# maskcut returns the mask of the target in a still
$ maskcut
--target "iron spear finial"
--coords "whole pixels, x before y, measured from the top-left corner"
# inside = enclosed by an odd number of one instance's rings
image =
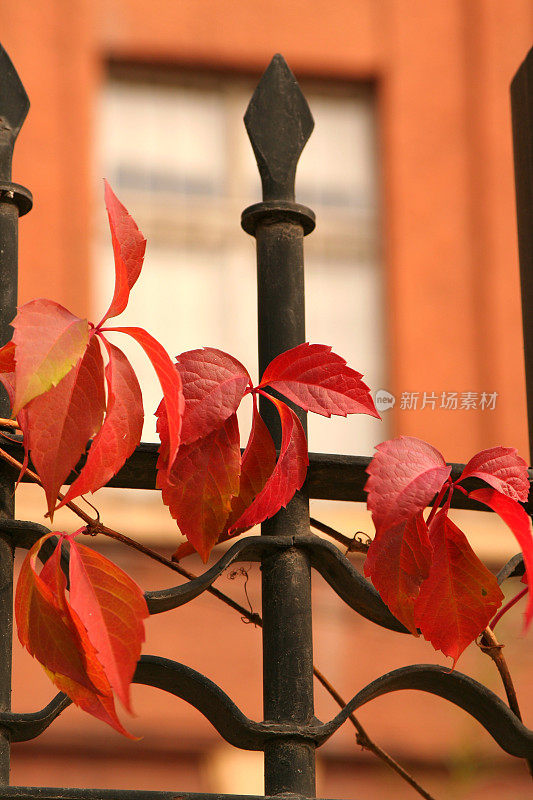
[[[11,166],[14,144],[20,130],[29,110],[30,103],[23,85],[5,49],[0,44],[0,181],[11,181]]]
[[[264,201],[281,200],[294,201],[295,195],[294,183],[297,164],[304,147],[314,127],[314,122],[307,102],[294,76],[283,57],[277,53],[260,79],[243,119],[253,148],[262,182]]]

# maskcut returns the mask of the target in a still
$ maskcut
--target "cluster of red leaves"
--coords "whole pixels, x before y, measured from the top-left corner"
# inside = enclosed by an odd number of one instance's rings
[[[177,454],[184,403],[180,378],[163,346],[143,329],[135,327],[103,327],[107,320],[123,312],[142,268],[146,242],[134,221],[106,183],[105,198],[110,225],[115,264],[115,291],[108,310],[97,325],[75,316],[59,304],[43,298],[31,301],[20,308],[13,322],[14,338],[0,350],[0,377],[10,396],[13,413],[22,429],[26,460],[30,454],[45,491],[49,515],[52,519],[54,510],[84,493],[93,492],[105,484],[123,465],[140,441],[144,416],[141,392],[135,372],[123,352],[106,338],[105,332],[116,331],[130,335],[139,343],[152,363],[163,390],[163,401],[169,411],[169,459],[171,463]],[[59,490],[85,451],[90,437],[94,437],[85,466],[70,487],[64,500],[56,507]],[[109,361],[104,369],[102,347]]]
[[[44,488],[50,519],[58,508],[87,492],[95,492],[113,477],[140,442],[144,415],[140,388],[135,373],[124,353],[107,339],[108,332],[128,333],[141,345],[152,363],[162,387],[163,398],[157,412],[161,442],[157,481],[165,503],[189,542],[176,553],[177,557],[196,549],[205,562],[215,542],[241,533],[285,507],[304,482],[308,461],[306,437],[298,417],[288,405],[264,391],[272,387],[305,410],[328,416],[362,413],[378,416],[363,377],[327,346],[303,344],[274,359],[255,388],[246,369],[234,357],[210,347],[181,354],[175,365],[161,345],[145,330],[135,327],[104,327],[106,322],[126,310],[130,292],[140,275],[146,243],[133,219],[106,184],[105,195],[115,261],[115,291],[108,310],[97,325],[79,318],[53,301],[39,299],[22,306],[13,322],[14,338],[0,350],[0,379],[9,393],[13,412],[23,433],[26,466],[30,456]],[[80,707],[124,733],[114,708],[113,691],[129,711],[129,686],[140,652],[146,606],[140,589],[117,567],[65,534],[58,534],[70,546],[69,599],[60,562],[61,542],[38,574],[34,565],[45,537],[33,547],[25,560],[17,588],[16,613],[20,641],[42,664],[54,683]],[[259,392],[275,404],[281,420],[282,440],[278,458],[272,437],[256,409]],[[253,420],[250,438],[242,459],[236,411],[245,394],[253,395]],[[59,504],[58,492],[93,438],[85,464]]]
[[[361,375],[347,366],[345,361],[326,345],[302,344],[278,356],[268,366],[259,385],[254,388],[246,368],[231,356],[211,347],[187,352],[178,356],[176,366],[181,376],[185,401],[180,448],[173,464],[169,470],[168,416],[163,403],[158,410],[158,432],[161,440],[157,483],[164,501],[188,542],[177,549],[174,556],[177,560],[196,550],[206,562],[213,545],[239,534],[270,517],[286,505],[304,482],[308,465],[307,443],[303,428],[295,412],[286,404],[264,391],[268,386],[282,393],[303,409],[324,415],[362,413],[378,416],[367,387],[361,380]],[[256,396],[259,392],[275,405],[280,417],[282,436],[280,451],[277,461],[274,442],[257,409]],[[253,416],[250,437],[242,459],[236,411],[245,394],[253,394]]]
[[[522,550],[529,583],[533,574],[533,539],[530,519],[520,503],[527,500],[529,489],[527,465],[514,448],[497,447],[482,451],[473,457],[455,482],[450,479],[450,468],[439,451],[423,441],[412,437],[402,437],[380,444],[368,470],[368,508],[372,512],[376,535],[370,546],[364,569],[394,615],[416,636],[419,632],[439,650],[456,661],[466,647],[481,634],[501,604],[503,596],[494,576],[475,555],[463,533],[448,517],[452,491],[457,490],[467,493],[461,484],[465,479],[476,477],[489,486],[468,492],[468,496],[492,509],[506,522],[515,535]],[[526,627],[533,617],[533,599],[530,595],[526,613]],[[426,521],[422,513],[435,497],[433,507]]]
[[[46,534],[29,551],[22,565],[15,598],[15,614],[20,641],[41,664],[54,684],[71,698],[76,705],[131,738],[118,719],[114,702],[114,692],[126,709],[131,712],[130,685],[145,637],[143,621],[149,614],[142,591],[123,571],[99,553],[73,540],[79,531],[69,536],[62,534],[56,548],[39,572],[36,568],[37,558],[42,545],[54,534]],[[69,566],[69,596],[67,600],[67,581],[61,566],[62,541],[68,543],[70,553]]]

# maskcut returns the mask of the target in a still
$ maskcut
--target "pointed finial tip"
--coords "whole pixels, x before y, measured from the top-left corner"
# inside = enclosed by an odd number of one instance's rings
[[[294,194],[294,179],[297,162],[314,126],[314,122],[306,100],[294,76],[282,55],[278,53],[272,59],[257,85],[244,117],[246,127],[255,153],[262,179],[264,198],[291,199]]]
[[[30,105],[28,97],[18,74],[5,49],[0,44],[0,117],[3,117],[11,130],[12,134],[16,137],[26,117]]]

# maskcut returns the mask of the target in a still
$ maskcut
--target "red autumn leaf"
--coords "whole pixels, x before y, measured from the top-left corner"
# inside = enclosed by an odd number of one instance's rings
[[[109,355],[109,360],[105,372],[108,390],[107,411],[103,425],[93,441],[88,454],[87,461],[78,478],[73,482],[57,509],[73,499],[88,492],[94,492],[108,482],[119,470],[140,442],[144,418],[141,391],[136,375],[125,355],[120,349],[103,339]]]
[[[427,443],[414,437],[401,437],[381,443],[376,448],[377,452],[367,470],[369,477],[364,488],[368,494],[367,505],[372,514],[376,531],[407,520],[426,508],[429,503],[450,475],[451,468],[447,466],[440,452]]]
[[[516,538],[522,551],[527,579],[528,584],[532,586],[533,570],[533,538],[530,517],[522,507],[508,496],[493,489],[483,489],[471,491],[468,496],[488,506],[502,518],[512,531]],[[533,596],[530,591],[525,617],[525,626],[527,629],[533,618]]]
[[[35,566],[38,553],[42,545],[52,534],[47,534],[36,542],[28,553],[22,565],[15,595],[15,615],[19,639],[22,645],[41,663],[53,672],[62,674],[91,691],[98,689],[87,675],[86,664],[80,646],[80,640],[75,626],[48,584],[36,571]]]
[[[232,414],[219,429],[191,444],[181,446],[170,472],[167,472],[167,461],[161,453],[158,462],[157,487],[161,489],[163,502],[168,506],[181,531],[200,555],[204,562],[208,561],[209,554],[222,532],[231,509],[231,499],[239,492],[240,456],[239,432],[236,415]],[[158,429],[162,442],[162,453],[165,448],[165,416],[160,413]]]
[[[105,408],[104,369],[100,348],[96,337],[92,336],[83,358],[59,383],[45,394],[35,398],[24,408],[25,416],[18,418],[24,433],[24,447],[30,451],[33,463],[45,490],[49,512],[52,516],[59,490],[85,450],[88,441],[100,428]]]
[[[414,605],[423,581],[428,577],[432,553],[427,527],[421,511],[416,516],[380,531],[370,545],[364,567],[365,575],[371,578],[372,582],[391,611],[414,635],[419,636],[414,619]]]
[[[354,413],[365,413],[380,419],[366,384],[361,380],[362,375],[347,366],[345,360],[331,351],[331,347],[325,345],[304,343],[281,354],[272,360],[265,370],[258,388],[268,385],[280,392],[305,410],[329,417],[333,414],[343,416]]]
[[[285,403],[269,395],[265,395],[274,403],[280,416],[282,431],[282,439],[280,453],[275,467],[263,488],[255,498],[252,503],[236,521],[230,527],[228,531],[245,530],[271,517],[288,504],[296,492],[303,485],[309,465],[306,436],[298,417]]]
[[[15,358],[15,345],[13,341],[10,341],[0,349],[0,381],[3,385],[8,395],[11,407],[13,407],[15,394],[15,371],[16,367]]]
[[[433,555],[428,577],[422,584],[415,606],[415,622],[426,640],[430,641],[434,647],[453,659],[454,665],[465,648],[481,634],[502,602],[503,596],[495,577],[482,563],[474,553],[462,531],[448,518],[446,506],[436,514],[429,527],[429,534]]]
[[[0,374],[12,374],[14,377],[15,369],[15,345],[13,341],[10,341],[0,348]]]
[[[261,492],[276,466],[276,452],[273,440],[257,409],[256,399],[254,394],[253,399],[253,416],[252,427],[248,443],[242,458],[239,493],[231,499],[231,512],[226,522],[225,529],[216,543],[220,543],[237,536],[248,528],[234,528],[233,524],[238,520],[257,495]],[[188,541],[178,547],[172,558],[178,561],[196,551]]]
[[[131,712],[130,695],[130,685],[141,650],[144,634],[143,619],[148,616],[147,606],[142,592],[136,583],[117,566],[99,553],[74,541],[73,537],[68,537],[70,545],[70,604],[79,616],[86,629],[111,686],[127,710]]]
[[[100,323],[101,326],[106,319],[119,315],[124,311],[128,303],[130,291],[136,282],[141,271],[146,247],[146,241],[135,222],[126,209],[114,194],[108,183],[104,180],[105,188],[105,200],[110,226],[115,264],[115,288],[110,307]]]
[[[204,348],[183,353],[177,357],[177,367],[181,376],[185,403],[185,408],[181,433],[181,442],[185,445],[205,436],[220,426],[230,416],[236,412],[247,386],[251,384],[250,376],[244,366],[230,355],[214,348]]]
[[[143,349],[148,357],[158,377],[163,393],[163,397],[168,417],[169,433],[169,439],[168,470],[173,465],[179,447],[181,427],[184,410],[184,399],[180,374],[173,364],[165,349],[158,341],[142,328],[134,327],[117,327],[105,329],[127,334],[134,338]]]
[[[498,491],[508,496],[512,499],[524,502],[527,500],[529,492],[529,479],[526,461],[521,458],[515,448],[501,447],[494,447],[477,453],[467,464],[458,480],[460,481],[469,477],[476,477],[483,480]]]
[[[74,610],[69,604],[66,598],[66,578],[60,566],[61,540],[53,553],[41,570],[40,577],[50,589],[59,607],[67,614],[79,637],[79,651],[84,656],[86,674],[96,687],[94,691],[62,674],[51,670],[44,665],[45,671],[54,684],[71,698],[73,702],[85,711],[106,723],[128,738],[135,738],[124,729],[117,717],[111,686],[106,676],[102,665],[98,659],[95,649],[88,637],[87,630]]]
[[[114,701],[111,691],[107,694],[98,694],[87,689],[66,676],[54,672],[44,667],[45,671],[49,677],[59,690],[68,695],[76,705],[86,712],[109,725],[122,735],[133,740],[138,740],[138,738],[129,733],[122,725],[119,720],[116,713]]]
[[[15,355],[16,365],[16,388],[13,412],[15,416],[30,401],[58,384],[68,373],[84,354],[89,340],[89,326],[87,320],[77,318],[62,306],[49,300],[39,299],[30,302],[21,307],[12,323],[14,330],[13,341],[16,347]]]

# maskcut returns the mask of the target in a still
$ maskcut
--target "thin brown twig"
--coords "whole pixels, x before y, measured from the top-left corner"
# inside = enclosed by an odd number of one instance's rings
[[[403,767],[370,738],[367,732],[363,726],[353,713],[348,716],[356,731],[356,741],[362,747],[372,752],[383,761],[417,791],[420,795],[428,800],[434,800],[433,796],[428,793]],[[345,707],[346,703],[336,690],[319,670],[314,665],[313,670],[314,674],[317,679],[341,708]]]
[[[8,427],[20,430],[20,427],[17,421],[15,420],[4,418],[0,418],[0,427]]]
[[[495,635],[490,626],[487,626],[481,636],[479,646],[482,652],[488,655],[494,662],[501,678],[508,702],[510,708],[521,722],[522,718],[514,685],[506,660],[503,654],[504,645],[499,643]],[[533,779],[533,760],[525,759],[531,776]]]
[[[86,523],[88,535],[102,534],[142,553],[152,559],[171,569],[189,580],[193,580],[199,576],[182,567],[176,562],[170,560],[138,542],[102,524],[99,519],[93,519],[74,502],[70,502],[65,505]],[[394,771],[414,788],[420,795],[428,800],[436,800],[422,788],[410,774],[370,738],[362,725],[352,712],[349,717],[357,732],[357,742],[364,748],[369,750],[391,767]],[[238,612],[244,618],[258,627],[262,627],[262,619],[260,615],[245,608],[224,593],[211,586],[207,587],[207,591]],[[342,709],[346,704],[342,698],[317,667],[313,664],[313,674]],[[12,466],[20,470],[24,466],[0,447],[0,457]],[[37,474],[27,467],[25,471],[33,481],[42,487],[42,483]],[[360,552],[366,552],[369,547],[360,542],[356,542],[363,548]],[[348,549],[357,540],[348,539]],[[314,527],[320,529],[319,525],[325,525],[314,520]],[[59,493],[58,498],[63,501],[64,495]]]
[[[505,658],[503,654],[503,649],[504,645],[499,643],[494,634],[491,628],[487,626],[481,636],[480,649],[492,659],[496,666],[500,675],[506,694],[509,706],[515,715],[522,721],[522,718],[516,693],[510,672]]]
[[[100,533],[142,553],[152,559],[166,566],[189,580],[199,577],[182,567],[177,563],[170,560],[130,538],[102,524],[98,519],[94,519],[81,509],[79,505],[70,501],[66,506],[84,521],[90,534]],[[260,621],[259,615],[252,613],[228,596],[214,587],[208,587],[206,591],[224,602],[245,617],[254,624],[259,625]],[[0,457],[12,466],[20,470],[23,465],[0,447]],[[37,474],[27,467],[26,472],[38,485],[43,486]],[[58,496],[60,500],[64,499],[64,495],[59,492]]]
[[[320,531],[326,534],[342,545],[347,548],[347,552],[359,552],[365,554],[368,552],[369,546],[369,542],[363,542],[356,538],[360,534],[365,533],[361,531],[356,532],[352,538],[346,536],[327,524],[311,517],[310,520],[310,525]]]

